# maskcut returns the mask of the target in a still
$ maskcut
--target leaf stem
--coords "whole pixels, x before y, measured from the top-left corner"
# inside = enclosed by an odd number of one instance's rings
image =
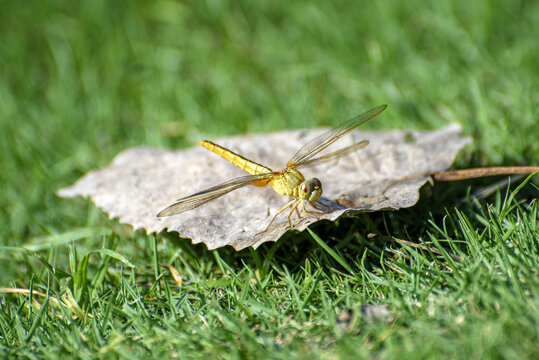
[[[505,167],[491,167],[475,168],[455,170],[450,171],[436,172],[431,175],[434,180],[441,181],[452,181],[476,178],[499,175],[528,174],[536,172],[539,172],[539,167],[529,166],[511,166]]]

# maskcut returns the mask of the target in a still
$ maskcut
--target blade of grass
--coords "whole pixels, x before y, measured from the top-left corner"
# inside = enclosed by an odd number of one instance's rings
[[[351,274],[355,273],[354,272],[350,266],[344,259],[341,255],[338,254],[332,249],[316,234],[310,229],[307,226],[307,229],[310,234],[317,244],[324,250],[335,260],[342,266]]]

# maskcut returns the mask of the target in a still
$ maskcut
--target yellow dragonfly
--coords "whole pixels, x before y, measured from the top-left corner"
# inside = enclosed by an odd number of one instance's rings
[[[322,193],[321,181],[316,178],[306,180],[298,169],[303,167],[316,165],[330,160],[336,156],[341,156],[355,151],[368,145],[369,141],[365,140],[344,148],[316,158],[313,157],[350,132],[378,115],[386,109],[387,105],[381,105],[351,119],[306,143],[288,162],[285,169],[278,171],[274,171],[269,168],[241,156],[217,144],[207,141],[200,141],[201,145],[246,171],[249,175],[233,179],[223,183],[180,199],[176,202],[158,213],[157,217],[172,216],[193,209],[237,189],[249,185],[262,187],[268,184],[278,193],[293,198],[287,204],[276,213],[268,225],[266,231],[278,215],[286,209],[291,208],[288,214],[288,222],[291,226],[290,218],[294,211],[301,217],[297,207],[301,204],[302,212],[308,215],[316,215],[306,211],[305,202],[309,203],[312,207],[323,212],[328,211],[318,206],[329,208],[318,201]]]

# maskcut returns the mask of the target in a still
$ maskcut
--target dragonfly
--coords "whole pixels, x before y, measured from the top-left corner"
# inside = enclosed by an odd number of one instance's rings
[[[318,178],[306,179],[298,169],[323,163],[344,155],[354,152],[368,145],[370,141],[364,140],[339,150],[318,157],[314,157],[344,136],[378,115],[386,109],[387,105],[382,105],[371,109],[349,120],[311,140],[301,147],[297,152],[287,163],[285,169],[278,171],[274,171],[265,166],[250,160],[232,151],[210,141],[200,141],[200,145],[229,161],[249,174],[245,176],[239,177],[182,198],[158,213],[156,217],[162,217],[176,215],[196,208],[240,188],[250,185],[263,187],[269,184],[277,193],[288,196],[292,199],[276,213],[266,228],[266,232],[277,216],[289,207],[288,223],[291,227],[290,218],[295,210],[299,218],[301,216],[297,208],[301,205],[302,212],[307,215],[316,215],[306,210],[305,203],[309,203],[313,208],[327,213],[331,208],[318,202],[322,194],[322,184]]]

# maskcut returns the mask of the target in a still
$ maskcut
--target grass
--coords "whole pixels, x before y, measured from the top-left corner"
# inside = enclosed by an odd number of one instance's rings
[[[0,264],[2,293],[0,297],[0,353],[3,357],[40,358],[74,357],[289,358],[538,358],[539,233],[537,176],[513,184],[480,201],[468,195],[496,180],[487,179],[434,186],[424,190],[417,206],[395,212],[375,213],[313,226],[308,232],[287,234],[281,241],[238,253],[228,248],[211,251],[168,233],[150,237],[108,218],[88,201],[59,199],[53,194],[88,171],[108,164],[116,153],[131,146],[186,147],[205,137],[337,124],[373,106],[387,102],[390,106],[381,118],[366,125],[370,128],[433,129],[457,120],[475,141],[459,158],[455,167],[538,164],[539,156],[537,25],[539,7],[535,2],[510,0],[373,2],[336,1],[323,3],[222,1],[74,1],[3,1],[0,16],[0,185]],[[365,305],[385,305],[392,317],[375,319],[366,315]]]

